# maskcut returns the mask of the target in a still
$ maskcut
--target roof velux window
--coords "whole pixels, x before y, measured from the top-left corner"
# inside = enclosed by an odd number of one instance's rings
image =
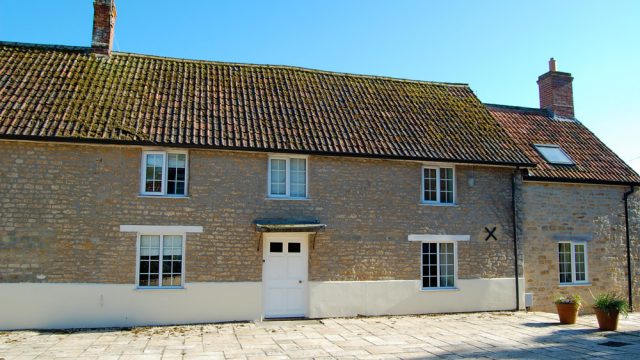
[[[535,144],[534,146],[538,152],[542,155],[547,162],[551,164],[569,165],[573,165],[575,164],[571,158],[557,145],[545,145]]]

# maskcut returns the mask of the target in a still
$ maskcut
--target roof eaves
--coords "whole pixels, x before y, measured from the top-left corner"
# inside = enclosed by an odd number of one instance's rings
[[[630,186],[640,186],[640,181],[618,181],[595,179],[586,179],[568,178],[554,177],[532,176],[525,175],[523,178],[525,181],[540,182],[568,183],[591,184],[611,185]]]
[[[210,145],[167,143],[159,143],[150,141],[106,139],[71,137],[19,135],[10,135],[2,134],[0,139],[42,142],[70,143],[93,144],[142,146],[173,148],[185,148],[258,152],[273,153],[307,154],[325,156],[363,158],[395,160],[404,160],[466,164],[490,165],[523,168],[535,168],[537,164],[524,162],[471,160],[446,158],[437,158],[415,157],[396,155],[372,154],[303,150],[297,150],[266,148]]]

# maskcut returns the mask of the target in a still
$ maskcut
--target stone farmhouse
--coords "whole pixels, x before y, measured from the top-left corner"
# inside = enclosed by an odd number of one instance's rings
[[[286,66],[251,65],[177,59],[111,51],[116,12],[113,0],[95,0],[92,47],[0,43],[0,308],[0,329],[91,327],[197,323],[275,318],[304,318],[530,309],[551,311],[555,294],[578,293],[589,300],[589,292],[617,291],[636,305],[640,299],[640,196],[635,191],[640,177],[574,116],[571,74],[557,71],[552,59],[549,71],[538,78],[540,109],[483,104],[466,85],[337,73]]]

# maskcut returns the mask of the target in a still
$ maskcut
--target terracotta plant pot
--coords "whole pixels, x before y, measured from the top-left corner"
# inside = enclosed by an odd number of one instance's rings
[[[614,331],[618,328],[619,311],[613,310],[607,313],[606,311],[596,308],[594,310],[596,315],[600,330],[609,331]]]
[[[580,307],[580,305],[573,303],[558,303],[556,305],[559,318],[561,324],[575,324]]]

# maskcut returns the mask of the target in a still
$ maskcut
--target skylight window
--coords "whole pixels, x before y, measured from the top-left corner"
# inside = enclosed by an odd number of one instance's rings
[[[542,155],[547,162],[551,164],[569,165],[573,165],[575,164],[571,158],[557,145],[543,145],[535,144],[534,146],[538,152]]]

